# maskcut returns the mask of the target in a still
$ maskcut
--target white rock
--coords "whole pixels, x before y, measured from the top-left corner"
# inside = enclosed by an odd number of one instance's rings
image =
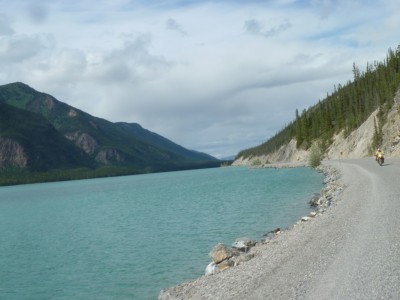
[[[206,276],[215,274],[219,272],[220,271],[217,265],[213,262],[209,263],[211,264],[208,264],[205,270],[205,274]]]

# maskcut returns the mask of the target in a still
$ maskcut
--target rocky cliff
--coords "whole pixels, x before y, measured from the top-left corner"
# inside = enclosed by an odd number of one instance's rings
[[[296,149],[296,140],[292,139],[289,144],[281,147],[275,152],[267,155],[246,157],[240,157],[233,162],[233,166],[262,166],[273,163],[291,163],[306,162],[308,158],[308,152],[300,149]]]
[[[10,139],[0,137],[0,169],[8,167],[26,167],[28,160],[28,158],[22,146],[18,143]]]
[[[95,152],[99,146],[97,142],[93,137],[86,133],[83,133],[79,131],[75,132],[65,134],[65,137],[75,143],[75,145],[82,149],[85,153],[90,154],[90,155],[95,153]]]
[[[392,109],[389,113],[387,122],[384,125],[382,129],[383,138],[383,142],[382,147],[388,157],[400,157],[400,98],[400,89],[396,95],[394,99],[394,104]]]

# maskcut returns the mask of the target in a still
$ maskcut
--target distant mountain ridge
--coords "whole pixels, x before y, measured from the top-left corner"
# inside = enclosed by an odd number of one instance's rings
[[[25,164],[16,164],[6,159],[2,161],[0,152],[0,168],[25,168],[35,171],[43,171],[60,168],[74,168],[78,167],[95,168],[106,166],[133,168],[139,172],[152,172],[194,168],[206,166],[215,166],[219,165],[219,160],[207,154],[187,149],[155,133],[143,128],[138,124],[121,122],[115,123],[93,116],[58,100],[52,96],[35,90],[24,83],[17,82],[0,86],[0,151],[7,143],[17,143],[25,153]]]

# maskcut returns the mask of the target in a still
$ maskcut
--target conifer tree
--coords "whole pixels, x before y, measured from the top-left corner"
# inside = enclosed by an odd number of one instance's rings
[[[303,141],[303,137],[302,130],[301,122],[299,114],[298,109],[296,109],[296,143],[296,147],[299,148]]]

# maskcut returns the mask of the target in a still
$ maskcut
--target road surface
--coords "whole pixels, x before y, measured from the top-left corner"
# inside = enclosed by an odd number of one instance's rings
[[[305,223],[283,232],[268,244],[261,246],[255,258],[246,263],[211,276],[206,276],[170,289],[163,295],[164,299],[400,299],[400,159],[388,159],[381,168],[372,158],[364,158],[327,162],[340,170],[341,175],[340,182],[348,185],[332,207],[326,212]]]

